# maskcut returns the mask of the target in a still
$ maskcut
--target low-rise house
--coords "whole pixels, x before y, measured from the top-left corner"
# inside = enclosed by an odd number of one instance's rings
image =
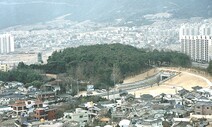
[[[22,92],[27,92],[28,91],[27,88],[23,87],[24,86],[19,86],[17,89]]]
[[[184,95],[184,99],[193,100],[194,100],[196,96],[192,93],[188,93]]]
[[[43,119],[47,120],[51,120],[56,119],[56,109],[42,108],[38,108],[34,110],[34,118],[38,120]]]
[[[105,108],[99,104],[96,104],[92,102],[87,102],[87,103],[79,105],[79,107],[83,109],[88,111],[90,113],[91,117],[92,118],[98,116],[96,115],[100,116],[105,114],[109,111],[107,110],[109,109]]]
[[[197,91],[203,88],[200,86],[195,86],[191,88],[195,91]]]
[[[0,81],[0,95],[1,93],[5,88],[4,86],[4,82],[2,81]]]
[[[137,127],[163,127],[162,122],[164,122],[160,119],[146,119],[144,120],[140,120],[136,122],[134,126]]]
[[[129,102],[130,102],[134,101],[135,97],[135,96],[131,94],[127,94],[124,99]]]
[[[144,94],[140,96],[140,100],[144,102],[148,101],[152,101],[154,98],[152,95],[148,94]]]
[[[176,122],[170,127],[195,127],[188,121],[178,121],[180,122]]]
[[[212,102],[197,102],[194,106],[194,114],[199,115],[212,115]]]
[[[183,88],[184,89],[179,90],[178,93],[180,96],[184,96],[185,94],[189,93],[189,91]]]
[[[115,107],[116,107],[116,103],[114,103],[110,101],[103,101],[98,103],[100,104],[100,105],[104,107],[109,109]]]
[[[37,99],[45,101],[46,100],[55,100],[56,95],[55,92],[51,91],[46,91],[48,92],[38,92],[36,93],[36,97]]]
[[[1,98],[0,99],[0,105],[9,105],[9,104],[11,100],[10,98],[3,97]]]
[[[196,91],[198,92],[203,96],[207,97],[211,97],[212,95],[212,89],[208,88],[203,88]]]
[[[33,87],[34,86],[29,86],[27,90],[29,92],[33,92],[37,91],[37,88]]]
[[[103,127],[114,127],[111,125],[106,125]]]
[[[119,124],[120,127],[130,127],[131,121],[126,119],[124,119],[120,121]]]
[[[90,113],[86,110],[80,109],[82,108],[78,108],[74,111],[76,112],[68,111],[64,112],[64,120],[67,121],[74,121],[79,122],[80,126],[81,127],[85,127],[85,125],[89,122],[90,118],[89,120]]]
[[[59,82],[62,82],[59,80],[55,80],[57,81],[53,81],[48,84],[46,84],[42,86],[41,85],[41,90],[46,91],[54,91],[52,92],[58,93],[61,89],[59,85],[58,86]]]
[[[127,118],[129,114],[127,112],[117,111],[113,111],[111,115],[113,118],[120,119]]]
[[[111,122],[111,119],[106,117],[101,117],[103,118],[99,118],[99,120],[101,123],[108,124]]]
[[[10,105],[13,109],[13,115],[16,116],[20,116],[22,112],[23,113],[27,113],[30,108],[44,107],[43,106],[43,102],[39,100],[31,101],[33,100],[27,100],[29,101],[23,100],[17,100],[15,103]]]
[[[183,126],[190,127],[211,127],[212,125],[211,123],[210,125],[211,119],[212,121],[212,116],[210,115],[194,115],[191,113],[189,117],[183,118],[173,118],[173,123],[172,127],[185,127]]]
[[[78,126],[70,126],[72,125],[76,125],[76,123],[72,123],[74,124],[68,122],[62,123],[64,122],[52,121],[46,121],[43,119],[39,121],[26,121],[16,120],[14,123],[15,127],[80,127]]]
[[[12,82],[7,82],[8,85],[12,88],[16,88],[20,86],[23,86],[24,84],[20,82],[14,81]]]
[[[9,71],[10,68],[8,64],[0,64],[0,71],[6,72]]]
[[[166,100],[172,105],[177,105],[178,104],[183,105],[183,99],[178,95],[167,95],[163,98]]]
[[[11,107],[5,106],[0,106],[0,114],[4,112],[12,111],[13,109]]]
[[[180,109],[173,109],[171,110],[176,118],[183,118],[188,116],[189,114],[186,110]]]
[[[172,105],[169,103],[158,103],[160,104],[155,103],[157,104],[152,104],[153,111],[154,110],[164,110],[173,109],[174,107],[174,105]]]
[[[126,102],[124,103],[120,106],[120,110],[122,111],[131,112],[133,109],[132,103]]]
[[[11,84],[5,83],[4,86],[6,89],[14,88],[13,87]]]
[[[73,121],[67,121],[64,123],[64,127],[80,127],[80,126],[79,122]]]

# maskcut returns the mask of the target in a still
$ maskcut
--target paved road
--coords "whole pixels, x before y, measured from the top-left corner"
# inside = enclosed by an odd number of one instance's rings
[[[109,91],[109,93],[107,92],[102,93],[98,93],[95,95],[104,96],[108,96],[108,94],[112,96],[113,95],[119,94],[119,90],[130,92],[129,91],[145,88],[148,88],[154,85],[157,85],[160,80],[160,76],[162,72],[160,72],[156,74],[157,75],[152,76],[147,79],[140,81],[132,83],[122,84],[119,85],[115,88]],[[171,77],[175,76],[176,75],[171,75]]]

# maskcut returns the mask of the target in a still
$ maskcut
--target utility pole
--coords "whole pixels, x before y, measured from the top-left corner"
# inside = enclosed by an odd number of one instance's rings
[[[77,81],[77,96],[79,93],[79,89],[78,78]]]
[[[109,86],[107,86],[107,97],[109,101]]]
[[[71,93],[73,93],[73,84],[71,82]]]
[[[116,74],[115,69],[115,65],[113,65],[113,76],[114,82],[113,95],[113,99],[115,103],[115,94],[114,96],[115,92],[115,88],[114,90],[116,84],[115,79],[115,72]]]

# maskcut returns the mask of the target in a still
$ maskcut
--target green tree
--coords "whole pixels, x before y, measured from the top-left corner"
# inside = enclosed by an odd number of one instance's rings
[[[25,85],[28,89],[29,86],[33,86],[39,89],[44,83],[40,81],[36,80],[30,83],[26,83]]]
[[[41,69],[48,73],[58,74],[63,73],[68,73],[69,76],[76,80],[83,80],[91,83],[97,88],[107,88],[115,83],[120,82],[126,77],[138,74],[145,71],[153,66],[174,66],[189,67],[191,64],[191,60],[187,55],[180,53],[171,51],[169,52],[154,50],[153,51],[142,49],[136,48],[132,46],[119,44],[104,44],[101,45],[80,46],[76,48],[67,48],[63,50],[59,51],[55,51],[49,58],[46,65],[30,65],[29,68],[32,69]],[[29,67],[22,64],[24,63],[20,63],[20,69],[25,69]],[[9,75],[10,79],[15,78],[14,76],[10,76]],[[24,78],[23,76],[18,78]]]
[[[209,66],[207,68],[208,74],[209,72],[212,76],[212,59],[209,63]]]

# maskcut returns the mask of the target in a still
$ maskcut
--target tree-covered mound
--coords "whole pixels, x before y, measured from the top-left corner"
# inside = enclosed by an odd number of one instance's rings
[[[43,69],[47,73],[52,73],[57,74],[62,73],[66,73],[76,80],[85,81],[89,82],[97,86],[103,86],[108,85],[112,86],[115,83],[122,82],[123,79],[128,76],[134,75],[146,70],[155,66],[176,66],[187,67],[191,65],[191,62],[189,57],[181,53],[171,51],[167,52],[163,51],[156,51],[158,50],[151,51],[143,49],[139,49],[132,46],[119,44],[106,44],[102,45],[81,46],[76,48],[69,48],[59,51],[55,51],[49,58],[47,64],[39,67]],[[33,67],[37,68],[36,66]]]
[[[212,75],[212,59],[209,63],[209,66],[207,68],[207,72]]]

